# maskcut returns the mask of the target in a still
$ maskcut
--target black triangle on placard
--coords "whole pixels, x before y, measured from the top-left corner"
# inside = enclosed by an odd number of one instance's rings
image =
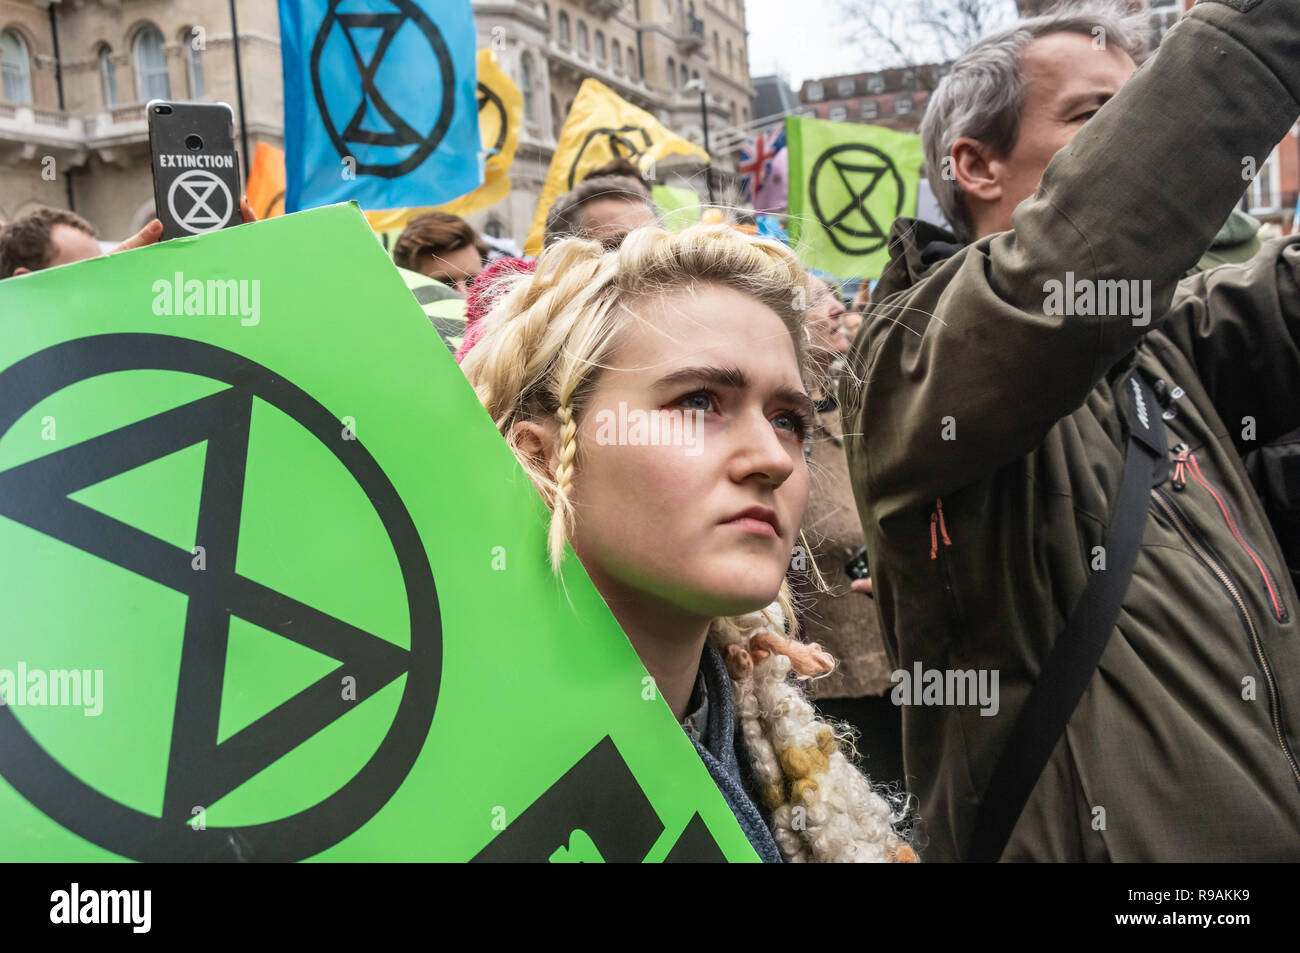
[[[698,863],[726,863],[727,859],[698,812],[696,811],[664,860],[665,863],[681,862]]]
[[[188,821],[195,806],[207,807],[408,671],[409,654],[406,649],[235,573],[253,396],[245,390],[229,388],[0,472],[0,515],[188,596],[188,604],[164,799],[163,818]],[[75,492],[203,441],[207,441],[196,540],[204,552],[203,568],[196,568],[194,554],[70,498]],[[339,667],[221,743],[217,742],[229,624],[232,615],[340,661]],[[342,697],[341,676],[355,678],[355,697]]]

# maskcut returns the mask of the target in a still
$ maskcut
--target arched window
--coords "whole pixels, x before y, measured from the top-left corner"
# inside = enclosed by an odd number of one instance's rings
[[[558,30],[560,42],[567,44],[570,42],[570,19],[566,11],[561,10],[558,16]]]
[[[614,67],[617,71],[621,71],[623,66],[622,48],[616,40],[612,42],[612,55]]]
[[[627,50],[627,71],[630,76],[637,76],[636,55],[632,48],[629,46]]]
[[[100,45],[97,56],[104,105],[110,107],[116,105],[118,101],[116,84],[115,67],[112,61],[112,52],[108,44]]]
[[[688,74],[688,69],[687,65],[683,63],[680,68],[680,76],[681,84],[684,88],[689,79]]]
[[[603,62],[606,58],[606,41],[605,36],[602,31],[598,30],[594,34],[595,48],[595,52],[598,59]]]
[[[720,63],[721,57],[719,36],[716,30],[713,33],[714,59],[715,63]]]
[[[667,73],[668,85],[671,87],[675,86],[676,82],[676,60],[671,56],[667,58]]]
[[[493,238],[498,239],[502,238],[505,233],[504,225],[498,220],[494,219],[490,219],[485,226],[483,230],[485,234]]]
[[[580,51],[585,52],[589,52],[589,35],[587,26],[585,22],[580,20],[577,27],[577,44]]]
[[[734,58],[732,45],[729,39],[726,44],[727,68],[728,73],[730,74],[734,73]]]
[[[534,117],[533,90],[532,85],[532,68],[531,57],[526,54],[521,58],[520,74],[524,116],[527,121],[532,121]]]
[[[140,100],[146,102],[153,99],[170,99],[170,88],[165,55],[163,34],[154,26],[150,25],[140,30],[133,43],[133,56],[135,64],[138,96]]]
[[[16,103],[30,103],[32,99],[30,58],[26,41],[14,30],[5,30],[0,36],[0,72],[2,76],[4,101]]]
[[[181,40],[184,45],[189,91],[189,97],[194,100],[201,99],[204,94],[204,77],[202,59],[202,34],[198,28],[191,28],[183,32]]]
[[[558,139],[562,129],[563,121],[558,100],[552,94],[550,101],[552,124],[552,132],[554,137]]]

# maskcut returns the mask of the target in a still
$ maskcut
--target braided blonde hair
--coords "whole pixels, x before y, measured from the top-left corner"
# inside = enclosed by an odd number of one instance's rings
[[[479,398],[552,509],[547,543],[551,565],[558,575],[573,528],[572,478],[581,456],[576,426],[629,321],[622,309],[636,301],[671,295],[698,285],[719,285],[740,291],[773,309],[790,331],[801,370],[806,370],[807,355],[802,306],[809,299],[805,269],[785,246],[743,235],[726,226],[698,225],[676,236],[657,228],[637,229],[617,250],[606,253],[597,243],[576,239],[561,240],[541,253],[535,273],[502,278],[489,292],[492,304],[483,319],[482,337],[460,364]],[[723,656],[734,685],[736,714],[781,854],[789,861],[917,860],[914,852],[897,830],[906,817],[906,799],[875,789],[844,751],[851,735],[818,718],[798,679],[829,671],[835,661],[818,647],[794,641],[797,625],[788,579],[782,582],[773,608],[741,617],[716,619],[708,634]],[[552,419],[558,426],[558,461],[553,471],[521,450],[512,434],[517,421]]]

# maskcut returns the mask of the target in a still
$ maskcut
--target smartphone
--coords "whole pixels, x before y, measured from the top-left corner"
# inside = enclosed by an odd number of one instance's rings
[[[856,580],[869,578],[870,574],[868,562],[867,549],[863,546],[855,552],[845,566],[845,572],[851,580]]]
[[[234,145],[232,108],[226,103],[198,103],[152,100],[146,106],[155,200],[156,215],[163,225],[163,240],[202,234],[242,223],[238,201],[241,194],[237,154]]]

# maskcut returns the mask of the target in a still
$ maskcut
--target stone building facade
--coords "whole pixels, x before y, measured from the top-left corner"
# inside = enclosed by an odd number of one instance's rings
[[[142,226],[154,213],[144,104],[150,97],[229,102],[238,114],[234,75],[231,22],[227,0],[0,0],[0,41],[3,45],[4,84],[0,104],[0,218],[7,219],[38,203],[73,209],[97,225],[104,237],[125,237]],[[239,0],[237,12],[250,144],[262,140],[281,145],[282,119],[278,18],[275,4],[261,0]]]
[[[97,225],[105,238],[126,237],[154,214],[144,103],[151,98],[228,102],[235,111],[237,144],[241,122],[235,79],[229,0],[0,0],[0,220],[6,220],[37,204],[71,207]],[[526,118],[512,173],[510,197],[470,219],[492,235],[524,238],[565,115],[583,79],[591,75],[688,138],[702,143],[701,92],[686,87],[693,79],[703,82],[710,138],[724,146],[714,156],[715,181],[722,191],[735,172],[734,148],[753,116],[743,0],[473,0],[479,48],[491,47],[524,95]],[[277,5],[271,0],[236,0],[246,115],[243,119],[251,150],[259,140],[283,147],[283,106]],[[702,168],[697,165],[668,163],[663,170],[665,181],[689,184],[704,195]]]

